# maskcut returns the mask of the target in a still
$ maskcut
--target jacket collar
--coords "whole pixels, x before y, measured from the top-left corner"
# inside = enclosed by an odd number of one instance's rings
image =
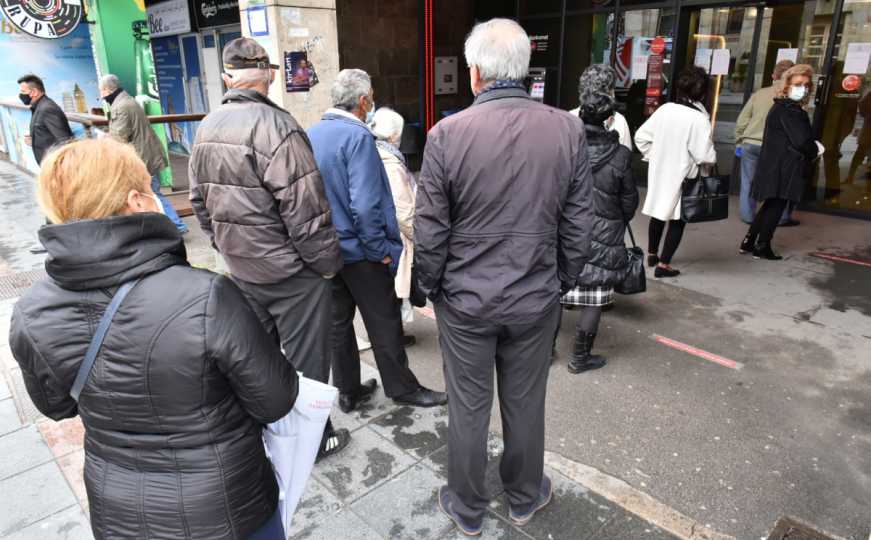
[[[126,216],[119,216],[95,220],[86,220],[42,227],[39,232],[40,241],[48,251],[45,267],[49,276],[62,287],[71,290],[85,290],[118,286],[123,283],[164,269],[172,265],[187,264],[184,242],[173,224],[164,216],[152,213],[139,213]]]
[[[523,89],[519,88],[506,88],[502,89],[495,89],[480,94],[474,99],[473,106],[478,105],[499,99],[514,98],[531,99],[527,92]]]
[[[368,125],[367,125],[350,112],[334,107],[327,110],[322,117],[322,120],[338,120],[357,125],[371,131]]]
[[[285,111],[283,109],[272,101],[266,96],[255,90],[251,89],[229,89],[224,95],[222,99],[222,104],[234,102],[250,102],[261,103],[282,111]]]

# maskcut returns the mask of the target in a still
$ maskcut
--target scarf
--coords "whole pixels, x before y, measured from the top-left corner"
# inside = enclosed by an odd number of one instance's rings
[[[407,166],[406,159],[405,157],[396,146],[392,144],[385,140],[379,139],[375,141],[377,148],[381,149],[399,159],[403,165]]]

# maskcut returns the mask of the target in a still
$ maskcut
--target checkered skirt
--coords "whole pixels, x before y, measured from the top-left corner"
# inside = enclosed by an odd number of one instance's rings
[[[614,291],[611,286],[582,287],[578,286],[567,292],[560,300],[561,304],[565,306],[604,306],[612,303]]]

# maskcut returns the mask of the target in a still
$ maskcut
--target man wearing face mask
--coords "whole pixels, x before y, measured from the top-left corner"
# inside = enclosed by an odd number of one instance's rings
[[[331,343],[331,359],[334,383],[340,390],[340,408],[348,413],[372,395],[376,387],[376,380],[360,381],[360,360],[353,324],[355,309],[359,308],[367,330],[386,395],[399,404],[426,407],[446,404],[446,394],[422,387],[410,369],[404,347],[400,305],[395,294],[394,279],[403,247],[388,177],[377,150],[374,135],[364,122],[374,113],[375,108],[371,79],[367,73],[358,69],[346,69],[339,72],[331,89],[332,108],[326,111],[321,121],[308,130],[319,169],[323,176],[345,264],[333,282],[333,315]]]
[[[169,200],[160,192],[159,172],[169,165],[161,143],[141,106],[121,86],[117,76],[109,74],[100,78],[99,89],[101,96],[110,107],[109,118],[109,134],[132,145],[145,164],[151,177],[151,189],[159,199],[164,213],[173,223],[181,234],[188,233],[188,227],[180,218]]]
[[[332,312],[331,279],[342,265],[338,239],[332,223],[330,208],[308,138],[293,116],[266,97],[279,66],[271,64],[264,48],[251,38],[237,38],[226,45],[223,52],[224,83],[228,89],[220,106],[204,119],[198,129],[189,165],[192,206],[202,227],[226,262],[236,282],[246,295],[267,328],[280,342],[288,360],[308,378],[327,383],[330,372],[328,335]],[[323,436],[318,459],[340,452],[350,442],[350,435],[347,429],[335,429],[328,420]]]
[[[19,97],[22,103],[30,107],[32,112],[30,127],[30,135],[25,137],[25,142],[32,147],[35,159],[39,165],[47,151],[53,146],[74,137],[65,114],[61,108],[51,99],[46,95],[43,81],[37,75],[29,74],[18,79],[20,91]]]

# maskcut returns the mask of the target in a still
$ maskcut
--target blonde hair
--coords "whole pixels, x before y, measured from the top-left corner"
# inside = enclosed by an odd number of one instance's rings
[[[775,93],[777,97],[788,97],[789,88],[792,78],[798,76],[804,76],[809,79],[808,90],[801,102],[802,107],[808,105],[814,90],[813,78],[814,74],[813,68],[807,64],[797,64],[783,72],[781,77],[777,84]]]
[[[63,145],[50,152],[43,161],[38,179],[38,200],[44,212],[53,223],[64,223],[77,220],[100,219],[121,214],[127,206],[127,200],[130,190],[149,193],[150,176],[145,165],[132,146],[110,137],[80,140]]]

